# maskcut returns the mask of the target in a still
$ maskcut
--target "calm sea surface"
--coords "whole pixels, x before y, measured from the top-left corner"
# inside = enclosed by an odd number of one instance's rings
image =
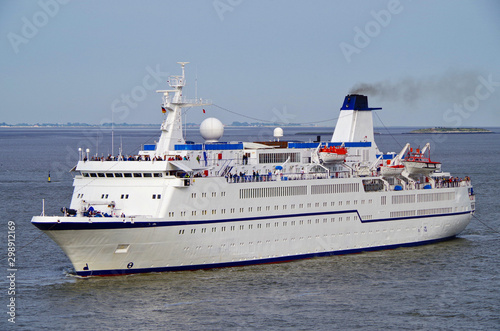
[[[494,134],[408,135],[409,128],[380,129],[376,139],[381,151],[399,152],[406,142],[422,146],[428,141],[432,143],[431,158],[443,162],[443,170],[461,177],[468,175],[472,178],[477,196],[477,212],[471,223],[457,239],[433,245],[341,256],[325,257],[288,263],[196,271],[82,279],[72,276],[72,265],[59,247],[30,223],[31,217],[41,213],[44,198],[46,214],[59,216],[61,207],[68,206],[72,192],[72,178],[69,170],[77,163],[78,147],[91,148],[91,153],[111,154],[111,132],[97,129],[67,128],[0,128],[0,208],[1,224],[0,249],[2,261],[0,275],[0,330],[14,328],[25,329],[163,329],[174,330],[197,329],[257,329],[262,330],[285,329],[318,330],[351,329],[373,330],[382,329],[411,330],[500,330],[500,236],[497,232],[500,228],[500,129],[496,127]],[[115,155],[122,144],[124,154],[134,154],[144,143],[153,143],[159,137],[159,129],[115,129]],[[15,296],[9,294],[7,255],[7,224],[10,220],[15,222],[16,248]],[[224,141],[248,140],[271,140],[272,129],[247,128],[237,129],[226,128]],[[285,139],[307,141],[315,139],[317,134],[296,136],[295,132],[329,132],[329,128],[285,128]],[[9,299],[15,297],[16,324],[8,323]],[[196,130],[187,130],[187,140],[202,141]],[[322,134],[322,140],[329,140],[332,135]],[[46,182],[49,170],[53,181]]]

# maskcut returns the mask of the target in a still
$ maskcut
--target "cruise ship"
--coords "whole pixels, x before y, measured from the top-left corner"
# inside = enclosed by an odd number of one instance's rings
[[[337,123],[330,141],[304,142],[282,141],[283,129],[275,128],[273,141],[222,141],[224,126],[217,118],[206,118],[199,127],[205,143],[188,143],[183,135],[182,108],[210,104],[202,99],[188,100],[181,94],[185,83],[185,62],[180,62],[182,74],[168,78],[170,89],[157,91],[162,94],[162,110],[165,114],[158,143],[143,146],[136,155],[127,156],[91,157],[90,150],[80,151],[80,158],[74,168],[74,191],[69,206],[62,208],[62,215],[50,216],[43,214],[32,218],[32,223],[57,243],[69,258],[77,274],[82,277],[198,269],[259,264],[426,244],[453,238],[467,227],[475,210],[475,197],[470,178],[456,178],[441,170],[441,163],[429,160],[429,143],[421,149],[406,145],[400,153],[381,153],[374,140],[372,111],[366,96],[358,94],[347,95],[343,101]]]

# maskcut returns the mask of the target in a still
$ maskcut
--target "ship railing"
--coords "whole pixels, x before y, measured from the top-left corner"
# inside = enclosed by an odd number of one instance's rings
[[[413,184],[409,184],[405,185],[405,190],[409,191],[410,190],[424,190],[428,187],[439,189],[444,188],[466,187],[471,186],[471,181],[463,179],[458,178],[458,179],[450,181],[447,180],[443,181],[437,181],[433,187],[431,183],[425,182],[423,183],[417,182]],[[390,185],[388,189],[390,191],[395,191],[397,186],[402,186],[400,185]]]
[[[348,178],[348,175],[343,173],[339,173],[335,176],[330,176],[326,173],[286,173],[281,173],[277,174],[256,174],[234,175],[226,176],[227,183],[248,183],[257,182],[280,181],[310,180],[318,179],[339,178]]]

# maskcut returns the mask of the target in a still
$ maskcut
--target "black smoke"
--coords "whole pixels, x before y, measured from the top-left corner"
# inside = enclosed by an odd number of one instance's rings
[[[372,97],[376,97],[383,101],[402,101],[409,104],[414,104],[423,99],[441,99],[441,101],[454,102],[461,102],[465,96],[474,94],[475,90],[479,83],[478,78],[480,74],[476,72],[466,71],[468,72],[450,71],[440,75],[420,78],[408,77],[392,81],[381,81],[373,83],[357,83],[350,90],[349,94],[363,94]]]

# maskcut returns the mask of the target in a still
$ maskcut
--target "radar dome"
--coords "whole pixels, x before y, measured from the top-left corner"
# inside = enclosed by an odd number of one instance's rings
[[[200,133],[204,140],[205,138],[206,142],[217,142],[222,136],[224,131],[224,127],[221,121],[216,118],[211,117],[206,119],[201,123],[200,128]]]
[[[278,127],[274,129],[274,137],[278,139],[279,142],[279,138],[283,137],[283,129]]]

